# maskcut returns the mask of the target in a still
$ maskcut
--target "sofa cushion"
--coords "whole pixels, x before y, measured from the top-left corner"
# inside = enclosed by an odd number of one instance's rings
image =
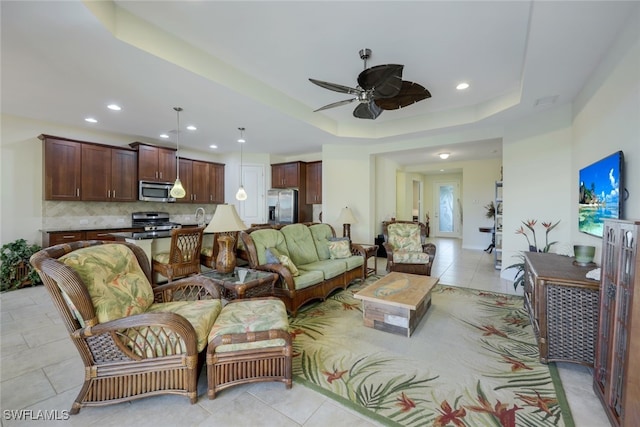
[[[404,251],[400,250],[401,251],[393,251],[393,263],[425,264],[429,263],[429,255],[423,252]]]
[[[221,300],[214,300],[182,301],[152,304],[147,311],[147,313],[156,312],[171,312],[183,316],[195,329],[197,340],[197,349],[199,353],[206,347],[211,329],[222,308]],[[153,345],[158,345],[169,348],[171,343],[169,339],[165,334],[155,334],[147,335],[147,340]],[[151,327],[152,331],[160,329]],[[154,356],[149,352],[148,357]],[[143,339],[139,336],[138,339]]]
[[[318,270],[305,270],[299,269],[300,275],[293,277],[294,281],[295,289],[298,290],[306,288],[315,285],[324,281],[324,275],[322,271]]]
[[[329,250],[331,259],[342,259],[350,257],[352,255],[350,249],[350,241],[347,239],[336,239],[329,241]]]
[[[320,261],[330,259],[329,240],[335,238],[333,230],[330,225],[323,223],[310,225],[309,227],[316,247],[316,250]]]
[[[353,255],[349,257],[340,260],[345,262],[347,271],[351,270],[355,268],[360,267],[364,264],[364,257],[360,255]]]
[[[289,256],[289,252],[287,246],[284,236],[281,231],[273,229],[261,229],[252,232],[250,236],[255,246],[259,265],[263,265],[268,263],[266,259],[266,248],[276,248],[279,253]]]
[[[250,332],[266,331],[276,329],[288,332],[289,324],[286,310],[282,301],[271,299],[262,299],[252,300],[241,300],[226,305],[216,320],[209,334],[209,342],[217,336],[228,334],[244,334]],[[226,344],[216,347],[216,352],[224,352],[286,345],[282,339],[273,339],[246,343]]]
[[[312,234],[307,225],[297,223],[285,226],[280,230],[285,238],[289,256],[296,266],[302,266],[319,260]]]
[[[394,251],[401,250],[412,252],[422,252],[421,237],[421,229],[418,224],[408,223],[394,223],[388,225],[389,244],[393,247]]]
[[[322,261],[318,261],[300,266],[300,270],[309,271],[321,271],[323,275],[325,280],[330,279],[339,275],[343,273],[347,270],[347,264],[341,260],[326,260]]]
[[[105,244],[76,250],[59,258],[59,261],[75,270],[85,284],[91,297],[98,320],[102,323],[128,316],[143,313],[150,307],[154,300],[152,287],[132,251],[127,246],[120,244]]]

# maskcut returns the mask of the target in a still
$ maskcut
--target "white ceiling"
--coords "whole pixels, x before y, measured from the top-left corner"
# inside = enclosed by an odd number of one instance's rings
[[[195,150],[210,151],[209,144],[218,144],[217,154],[237,151],[238,126],[247,128],[245,151],[271,153],[285,156],[320,152],[322,143],[364,144],[403,141],[454,129],[493,125],[531,114],[549,105],[535,105],[541,98],[556,97],[555,106],[571,102],[610,47],[634,8],[638,8],[638,1],[350,1],[114,1],[97,2],[61,1],[1,1],[2,37],[2,113],[130,135],[133,140],[157,141],[165,146],[174,144],[176,121],[174,106],[182,106],[181,127],[194,123],[197,132],[180,131],[180,143]],[[353,104],[313,113],[313,109],[350,97],[309,83],[308,77],[354,87],[364,65],[357,52],[364,47],[373,50],[368,66],[390,63],[405,64],[403,78],[425,86],[433,97],[400,110],[386,111],[375,121],[353,118]],[[500,140],[487,140],[388,155],[404,165],[436,161],[438,151],[452,151],[452,159],[461,160],[501,156]],[[108,111],[105,105],[114,102],[124,107],[120,112]],[[460,93],[454,87],[464,80],[472,86]],[[174,131],[170,141],[159,140],[159,134]],[[82,119],[92,115],[100,122],[90,125]]]

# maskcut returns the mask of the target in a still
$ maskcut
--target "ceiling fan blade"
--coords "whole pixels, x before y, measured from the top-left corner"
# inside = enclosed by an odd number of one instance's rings
[[[374,120],[381,114],[382,110],[375,104],[373,100],[365,103],[361,103],[354,109],[353,113],[354,117],[362,119],[370,119]]]
[[[395,64],[388,64],[369,68],[360,73],[357,80],[360,87],[366,90],[373,90],[373,94],[374,98],[387,98],[395,96],[400,92],[402,84],[402,79],[403,65]]]
[[[410,81],[403,81],[402,86],[399,92],[396,96],[382,99],[378,98],[374,100],[375,104],[383,110],[392,110],[406,107],[412,104],[431,97],[431,95],[429,91],[421,85]]]
[[[357,95],[362,91],[357,89],[333,83],[318,80],[309,78],[309,81],[317,85],[326,89],[338,92]]]
[[[316,112],[340,106],[345,105],[357,100],[359,98],[351,98],[353,99],[344,100],[332,103],[324,106],[318,109],[314,110],[314,112]]]

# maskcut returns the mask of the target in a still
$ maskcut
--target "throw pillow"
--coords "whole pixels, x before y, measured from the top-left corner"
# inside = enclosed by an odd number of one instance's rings
[[[275,248],[271,247],[266,249],[265,254],[266,262],[269,264],[279,264],[280,262],[279,258],[280,254]]]
[[[329,250],[331,259],[340,259],[347,258],[351,256],[350,243],[348,239],[342,239],[338,240],[333,240],[329,241]]]
[[[280,263],[290,270],[292,276],[299,276],[299,271],[291,259],[285,255],[279,255],[278,259],[279,259]]]

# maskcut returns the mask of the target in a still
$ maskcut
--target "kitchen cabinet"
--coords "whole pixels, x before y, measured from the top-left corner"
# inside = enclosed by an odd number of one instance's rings
[[[124,228],[122,229],[107,229],[85,230],[60,231],[50,232],[45,232],[43,236],[43,247],[48,247],[63,243],[68,243],[85,240],[98,240],[115,241],[116,239],[111,233],[128,232],[139,232],[144,230],[141,228]]]
[[[586,274],[595,267],[574,265],[575,258],[560,255],[552,253],[525,252],[524,304],[529,316],[537,340],[541,362],[559,361],[577,363],[587,366],[593,366],[595,344],[597,334],[600,287],[599,281],[586,278]]]
[[[315,162],[310,162],[306,164],[306,204],[322,204],[322,161],[317,161]]]
[[[301,185],[306,187],[306,163],[298,161],[296,162],[290,162],[270,165],[272,166],[272,188],[300,188]]]
[[[104,146],[88,144],[82,144],[82,182],[81,201],[137,201],[137,181],[136,177],[137,155],[135,151],[127,149],[111,148]]]
[[[180,172],[180,178],[187,195],[181,199],[177,199],[178,202],[183,203],[203,204],[210,203],[224,203],[224,164],[213,163],[202,161],[183,158],[179,158]]]
[[[600,318],[595,356],[594,377],[594,390],[602,402],[612,426],[630,427],[640,425],[640,260],[638,254],[638,241],[640,237],[640,221],[605,220],[602,249]]]
[[[174,182],[176,178],[176,149],[160,147],[134,142],[129,145],[138,151],[138,179],[145,181],[168,182]]]
[[[81,158],[82,142],[46,135],[40,135],[39,137],[43,142],[44,169],[43,173],[44,181],[43,185],[44,189],[44,200],[77,201],[81,200]]]
[[[40,135],[40,139],[44,141],[44,200],[79,201],[137,201],[137,154],[134,150],[46,135]]]
[[[188,159],[181,158],[178,160],[179,168],[179,177],[181,181],[186,193],[185,197],[177,199],[176,198],[176,202],[181,203],[193,203],[193,184],[192,179],[193,161]]]
[[[207,203],[209,199],[209,164],[201,161],[192,161],[192,178],[191,182],[192,186],[192,190],[191,194],[193,203]]]
[[[209,193],[208,202],[218,204],[224,204],[225,177],[224,178],[225,165],[217,163],[209,163]]]

